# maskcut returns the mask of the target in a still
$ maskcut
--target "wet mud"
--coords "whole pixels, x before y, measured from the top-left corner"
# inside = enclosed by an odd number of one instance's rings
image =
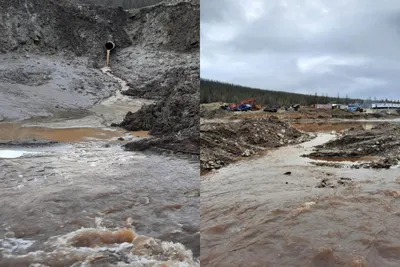
[[[398,166],[400,158],[399,156],[400,150],[400,124],[394,123],[382,123],[376,125],[369,129],[359,128],[351,128],[340,134],[336,139],[316,147],[314,151],[307,156],[313,158],[325,159],[329,158],[332,161],[339,161],[344,158],[354,161],[370,158],[371,164],[365,163],[352,166],[355,167],[388,168],[392,166]]]

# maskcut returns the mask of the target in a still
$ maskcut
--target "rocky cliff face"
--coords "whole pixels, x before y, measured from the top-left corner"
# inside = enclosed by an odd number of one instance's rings
[[[97,56],[104,51],[103,47],[105,42],[110,39],[115,41],[121,48],[129,46],[132,42],[123,27],[126,25],[127,15],[122,8],[111,8],[96,6],[80,6],[70,1],[40,0],[28,0],[22,1],[6,0],[0,2],[0,37],[3,41],[0,51],[3,53],[15,51],[21,52],[37,52],[51,54],[57,54],[92,57]]]
[[[102,74],[100,70],[94,67],[104,64],[104,43],[109,39],[116,40],[120,48],[129,46],[132,42],[123,27],[126,23],[127,14],[121,9],[100,7],[80,6],[71,1],[39,0],[2,0],[0,4],[0,38],[2,42],[0,49],[0,120],[19,120],[52,115],[72,109],[88,109],[94,104],[111,95],[120,86],[112,79]]]
[[[128,113],[124,120],[120,125],[129,130],[150,130],[150,134],[158,138],[126,145],[126,149],[145,149],[151,146],[198,154],[199,144],[199,19],[199,1],[174,1],[151,7],[131,11],[126,28],[129,35],[132,39],[133,46],[126,49],[116,57],[115,72],[129,82],[130,89],[123,93],[136,97],[142,97],[159,100],[156,104],[144,107],[137,113]],[[125,62],[122,58],[129,58]]]
[[[25,113],[47,115],[50,108],[77,108],[90,106],[110,94],[111,81],[95,69],[104,66],[105,53],[103,44],[110,39],[117,45],[111,56],[111,67],[114,74],[128,82],[130,89],[123,93],[133,97],[148,98],[158,100],[154,105],[144,107],[135,114],[129,113],[120,125],[129,130],[138,129],[149,130],[156,139],[139,144],[142,148],[151,145],[194,153],[198,153],[199,62],[199,41],[200,5],[199,0],[187,0],[169,1],[140,9],[126,10],[120,7],[95,6],[84,4],[77,0],[60,1],[52,0],[2,0],[0,4],[0,37],[2,41],[0,48],[0,65],[5,65],[0,70],[0,94],[3,98],[18,101],[18,97],[9,95],[18,90],[24,91],[21,95],[27,100],[25,106],[30,107]],[[36,76],[49,95],[47,99],[42,97],[35,99],[31,93],[37,85],[28,85],[17,77]],[[9,71],[16,72],[14,81],[10,81]],[[127,149],[136,149],[137,144],[128,144]],[[14,86],[11,93],[8,89],[11,83]],[[87,101],[75,101],[87,97]],[[3,114],[0,107],[0,116],[8,116]],[[91,87],[95,83],[96,91]],[[40,63],[46,61],[45,67]],[[47,112],[37,112],[42,109]],[[184,141],[182,147],[178,144]],[[12,56],[14,63],[9,60]],[[13,67],[8,68],[11,62]]]

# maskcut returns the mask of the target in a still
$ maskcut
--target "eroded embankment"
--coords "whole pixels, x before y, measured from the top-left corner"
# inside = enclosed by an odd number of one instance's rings
[[[132,13],[130,17],[131,21],[127,30],[134,40],[134,44],[141,47],[152,48],[154,53],[150,55],[145,53],[140,49],[126,49],[116,58],[115,73],[128,81],[129,90],[125,91],[124,94],[137,97],[144,97],[157,100],[156,104],[145,106],[137,113],[128,113],[124,119],[119,125],[127,130],[149,130],[154,139],[131,143],[125,147],[129,150],[144,150],[154,146],[159,148],[194,154],[199,154],[199,87],[200,83],[199,60],[199,36],[200,11],[199,0],[166,3],[153,8],[140,9]],[[144,66],[147,70],[145,75],[142,70]]]
[[[351,159],[380,157],[375,160],[371,163],[354,164],[353,167],[386,168],[397,165],[400,159],[400,126],[397,124],[383,123],[375,126],[371,129],[366,130],[361,127],[352,128],[339,135],[338,138],[327,143],[316,147],[315,151],[306,156],[316,159],[321,158],[336,159],[344,158]]]
[[[300,143],[310,138],[309,135],[301,132],[292,127],[287,123],[281,121],[275,117],[268,117],[270,118],[239,120],[235,121],[211,122],[202,122],[200,129],[200,140],[201,144],[200,157],[202,171],[218,169],[242,157],[248,157],[258,152],[279,147],[290,144]]]

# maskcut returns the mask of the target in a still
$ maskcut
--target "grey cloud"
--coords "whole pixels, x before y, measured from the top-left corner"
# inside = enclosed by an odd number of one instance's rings
[[[319,93],[341,94],[356,97],[374,96],[400,99],[398,91],[400,63],[400,1],[392,0],[375,1],[371,0],[331,1],[317,1],[321,8],[307,7],[308,0],[300,1],[288,0],[286,9],[278,4],[284,1],[263,1],[268,3],[263,15],[252,21],[246,21],[243,7],[239,6],[239,1],[221,1],[201,0],[201,77],[231,82],[255,87],[306,93],[310,94]],[[305,71],[299,67],[299,61],[307,65],[307,60],[316,66]],[[217,40],[218,35],[229,35],[230,31],[234,31],[232,37],[225,40]],[[313,58],[317,60],[323,56],[331,59],[318,63],[312,63]],[[329,13],[325,14],[317,13],[325,7]],[[241,68],[232,66],[248,66]],[[293,14],[292,18],[286,15]],[[292,7],[297,3],[297,7]]]

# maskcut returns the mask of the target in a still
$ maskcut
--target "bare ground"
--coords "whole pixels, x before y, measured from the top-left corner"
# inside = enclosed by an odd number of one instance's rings
[[[308,157],[319,158],[329,158],[334,160],[336,158],[346,158],[381,157],[381,159],[376,160],[371,163],[363,163],[352,165],[356,168],[362,167],[383,168],[389,168],[394,165],[397,165],[400,159],[400,126],[395,124],[386,123],[382,123],[369,130],[367,130],[360,128],[352,128],[339,135],[338,138],[327,143],[316,147],[315,151],[309,154]]]
[[[200,127],[200,139],[201,145],[200,154],[201,168],[203,171],[221,168],[238,159],[244,157],[249,157],[255,153],[282,146],[289,144],[294,144],[302,142],[309,139],[308,135],[299,131],[292,127],[288,123],[281,121],[275,117],[268,117],[270,118],[242,120],[219,122],[203,122]]]
[[[302,123],[298,123],[296,128],[291,126],[296,126],[296,122],[304,122],[352,120],[360,119],[364,120],[373,119],[377,120],[384,119],[398,118],[398,111],[371,113],[365,113],[340,110],[320,110],[308,108],[304,108],[297,111],[284,111],[280,110],[275,113],[262,111],[240,112],[231,112],[220,109],[218,103],[204,104],[200,107],[201,124],[200,128],[201,155],[200,153],[201,167],[203,172],[214,169],[218,169],[242,158],[251,156],[259,152],[295,143],[300,143],[310,139],[311,137],[304,132],[311,132],[303,127]],[[379,167],[387,167],[395,164],[394,158],[390,157],[368,166]],[[337,147],[343,157],[354,154],[354,157],[369,156],[373,156],[373,153],[354,153],[350,151],[341,151],[342,147]],[[326,163],[316,162],[313,164],[325,164],[339,166],[341,165],[337,163]],[[368,133],[365,129],[364,134],[374,135],[379,133],[373,132]],[[358,148],[363,144],[353,144]],[[320,154],[314,154],[310,156],[317,156]],[[378,139],[384,138],[377,136]],[[306,128],[311,126],[305,125]],[[360,134],[358,131],[355,135]],[[287,122],[291,122],[290,126]],[[325,156],[329,156],[328,152]],[[388,144],[395,145],[389,142]]]

